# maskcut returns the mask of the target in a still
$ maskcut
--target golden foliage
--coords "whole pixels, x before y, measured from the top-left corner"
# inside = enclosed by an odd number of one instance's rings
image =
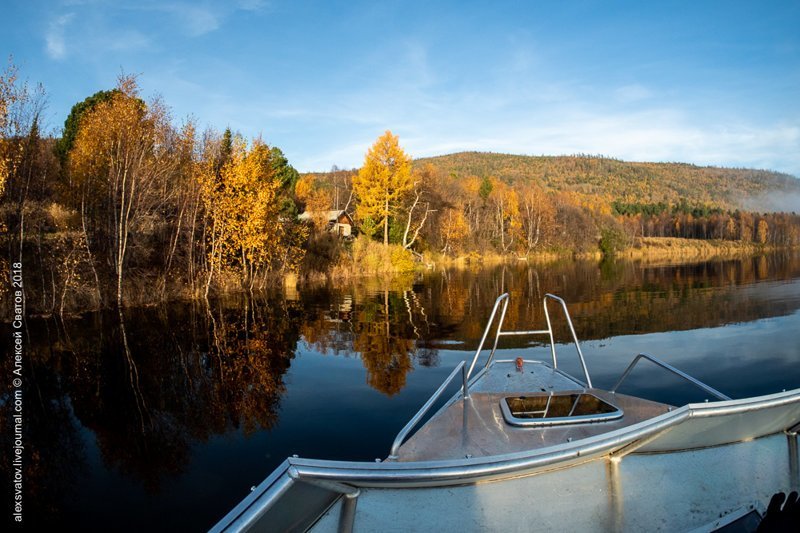
[[[494,208],[498,239],[500,248],[503,254],[513,250],[521,244],[522,238],[522,222],[520,217],[519,196],[516,190],[502,181],[493,177],[489,179],[493,189],[489,197]]]
[[[469,235],[469,229],[467,221],[462,210],[456,209],[448,209],[446,214],[440,226],[441,235],[444,242],[442,252],[446,253],[454,249],[462,249],[465,240]]]
[[[684,198],[692,204],[708,204],[728,209],[743,208],[746,202],[772,191],[798,191],[797,180],[788,175],[770,171],[746,169],[703,167],[680,163],[627,162],[600,156],[533,156],[472,152],[464,152],[417,160],[415,164],[432,164],[441,170],[455,174],[465,179],[469,176],[495,176],[511,184],[534,181],[548,190],[574,191],[594,200],[593,205],[600,208],[605,200],[625,199],[648,203],[664,202],[675,203]]]
[[[147,109],[138,97],[129,83],[125,82],[128,93],[116,93],[107,101],[100,103],[82,118],[76,140],[70,155],[70,170],[73,177],[79,180],[97,180],[109,182],[113,187],[115,179],[128,179],[132,158],[137,163],[147,163],[146,159],[153,147],[156,133],[155,121],[156,117],[148,116]]]
[[[19,97],[17,88],[15,86],[17,78],[17,74],[16,69],[13,65],[9,64],[4,73],[0,74],[0,197],[2,197],[5,187],[7,181],[11,171],[11,161],[12,157],[10,153],[11,149],[8,129],[9,125],[9,114],[11,106],[17,101]]]
[[[318,229],[324,229],[327,224],[326,212],[332,209],[333,203],[333,199],[329,189],[321,187],[316,178],[313,174],[306,174],[299,179],[295,187],[295,194],[298,199],[305,203],[305,211],[313,214],[312,218],[315,225]]]
[[[526,184],[521,193],[521,203],[522,233],[524,241],[524,249],[528,254],[538,247],[548,244],[554,231],[556,212],[554,202],[541,188],[533,184]]]
[[[123,272],[131,239],[148,232],[145,224],[153,210],[162,202],[165,181],[175,168],[171,148],[172,129],[166,107],[158,100],[152,100],[148,106],[140,99],[135,77],[123,77],[119,78],[118,89],[108,100],[99,103],[82,117],[72,150],[69,154],[69,167],[74,194],[90,203],[90,211],[97,216],[91,232],[104,241],[100,243],[107,251],[117,282],[116,301],[121,305]]]
[[[767,243],[768,229],[768,224],[764,219],[758,221],[756,232],[757,241],[759,244],[763,244]]]
[[[210,222],[208,258],[211,278],[215,269],[239,268],[247,281],[252,285],[257,273],[267,270],[280,251],[279,240],[275,238],[279,224],[279,211],[276,199],[280,183],[276,178],[271,164],[269,147],[257,139],[249,149],[246,140],[236,136],[233,143],[230,159],[222,165],[221,170],[216,172],[214,163],[205,164],[198,176],[201,187],[201,198]]]
[[[413,186],[411,174],[411,160],[399,145],[399,138],[387,130],[368,150],[362,167],[353,181],[353,189],[360,202],[356,211],[357,216],[360,220],[371,219],[384,227],[384,245],[388,246],[388,219],[397,209],[397,205],[403,197]]]

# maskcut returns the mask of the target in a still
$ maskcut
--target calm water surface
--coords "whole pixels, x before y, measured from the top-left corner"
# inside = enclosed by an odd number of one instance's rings
[[[536,266],[524,264],[467,271],[432,272],[385,286],[377,283],[220,300],[209,305],[177,304],[156,308],[126,310],[125,315],[95,313],[68,320],[28,319],[24,395],[25,400],[26,478],[25,517],[27,525],[127,531],[178,529],[196,531],[208,529],[288,455],[363,460],[385,457],[395,435],[459,361],[471,358],[495,298],[504,291],[512,293],[507,322],[509,329],[543,326],[541,298],[548,291],[567,299],[595,386],[610,387],[633,356],[642,351],[657,355],[735,398],[800,387],[800,256],[791,253],[752,258],[677,266],[644,266],[630,262]],[[642,364],[623,387],[623,391],[677,404],[703,400],[703,395],[666,374]],[[503,355],[548,358],[548,348],[529,340],[509,339]],[[572,348],[563,346],[559,362],[566,371],[581,376]],[[1,383],[0,411],[10,428],[9,383]],[[7,377],[13,365],[6,348],[1,364]],[[11,449],[9,430],[0,433],[4,454]],[[567,329],[559,328],[556,339],[566,341]],[[2,325],[3,339],[10,339],[9,325]]]

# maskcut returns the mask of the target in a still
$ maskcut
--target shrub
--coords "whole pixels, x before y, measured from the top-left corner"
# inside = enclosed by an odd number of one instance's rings
[[[376,242],[361,234],[355,241],[352,248],[352,264],[351,269],[354,274],[392,274],[413,271],[415,267],[413,256],[409,251],[398,245],[390,245],[386,247],[381,243]]]
[[[627,244],[627,237],[623,231],[619,228],[613,227],[606,227],[601,230],[601,238],[599,244],[600,249],[604,257],[613,257],[617,252],[622,250]]]

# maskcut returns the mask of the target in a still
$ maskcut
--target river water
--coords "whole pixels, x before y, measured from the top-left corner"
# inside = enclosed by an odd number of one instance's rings
[[[428,272],[386,284],[376,281],[216,300],[210,303],[177,303],[116,313],[91,313],[71,319],[27,319],[25,333],[24,398],[25,480],[24,516],[27,526],[55,526],[94,531],[206,530],[289,455],[367,461],[386,456],[394,436],[460,360],[471,359],[496,296],[511,293],[506,329],[527,329],[543,327],[542,296],[549,291],[567,300],[595,387],[610,387],[634,355],[642,351],[655,355],[735,398],[800,387],[800,254],[786,253],[685,265],[644,265],[636,262],[529,264]],[[621,390],[674,404],[704,400],[704,393],[655,368],[641,364]],[[511,337],[501,347],[502,356],[548,359],[550,350],[538,339]],[[11,449],[10,384],[0,383],[0,407],[5,423],[1,436],[4,458]],[[581,372],[572,346],[559,346],[559,367],[579,377]],[[568,341],[568,331],[553,307],[558,344]],[[13,369],[9,340],[2,361],[4,377]],[[0,325],[4,339],[10,339],[10,325]],[[1,469],[8,480],[8,460]]]

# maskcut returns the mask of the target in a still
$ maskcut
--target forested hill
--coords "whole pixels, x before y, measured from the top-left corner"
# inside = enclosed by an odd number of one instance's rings
[[[415,160],[415,166],[433,165],[439,172],[461,177],[472,176],[493,176],[509,183],[533,179],[546,188],[552,190],[569,190],[584,194],[600,195],[606,198],[647,203],[664,202],[674,204],[682,198],[692,205],[710,205],[731,209],[742,208],[758,210],[791,210],[781,200],[788,196],[796,199],[800,193],[800,180],[790,175],[762,170],[695,166],[681,163],[652,163],[628,162],[596,156],[529,156],[476,152],[463,152]]]

